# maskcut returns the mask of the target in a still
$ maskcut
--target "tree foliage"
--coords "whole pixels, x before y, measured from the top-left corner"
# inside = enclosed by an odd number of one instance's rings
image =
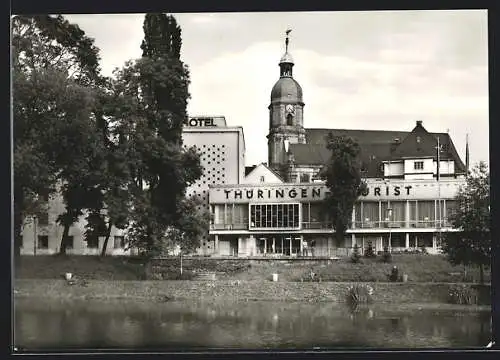
[[[117,96],[123,99],[123,111],[127,116],[122,116],[117,123],[116,129],[118,137],[124,138],[131,180],[128,186],[132,198],[133,210],[130,216],[131,221],[128,233],[132,245],[152,255],[161,252],[167,229],[176,228],[184,230],[183,216],[178,210],[184,206],[186,188],[202,175],[198,153],[193,149],[186,149],[182,142],[182,125],[187,115],[189,71],[180,59],[181,38],[180,29],[173,16],[162,14],[146,14],[144,22],[143,58],[129,62],[120,70],[115,73],[114,91]]]
[[[352,210],[355,202],[365,189],[366,185],[361,176],[359,158],[360,148],[358,143],[350,137],[338,136],[329,133],[327,139],[327,147],[331,152],[331,159],[322,172],[322,176],[326,181],[326,185],[329,190],[324,203],[325,210],[333,221],[333,225],[337,239],[343,241],[346,230],[350,227],[352,219]]]
[[[165,252],[169,253],[176,249],[179,249],[181,254],[186,254],[193,253],[200,245],[200,238],[205,233],[210,221],[210,214],[203,205],[203,201],[194,196],[183,200],[178,208],[179,220],[176,224],[168,229],[166,235],[166,242],[167,248]]]
[[[184,202],[186,188],[202,175],[199,157],[194,149],[186,149],[182,142],[182,124],[187,115],[189,71],[180,59],[181,31],[174,18],[163,14],[146,14],[144,25],[143,58],[129,62],[110,79],[100,76],[98,49],[77,25],[71,24],[61,16],[18,16],[13,19],[14,104],[15,172],[15,201],[17,232],[19,239],[22,217],[38,208],[38,195],[60,192],[65,204],[65,211],[57,220],[64,227],[60,251],[64,254],[70,226],[82,216],[87,216],[85,238],[95,243],[101,235],[106,237],[102,251],[104,255],[112,226],[129,230],[132,245],[153,253],[161,245],[167,228],[177,227],[187,235],[194,232],[193,225],[177,210],[187,206]]]
[[[484,162],[480,162],[471,171],[467,176],[465,185],[460,188],[456,197],[457,206],[455,211],[449,217],[453,227],[461,231],[455,232],[446,232],[442,249],[452,264],[475,265],[480,267],[481,281],[484,282],[484,266],[489,266],[491,261],[490,206],[490,179],[487,166]]]
[[[102,200],[102,194],[98,188],[105,154],[101,134],[97,129],[100,106],[97,95],[104,82],[99,72],[99,52],[93,43],[77,25],[71,24],[61,16],[41,15],[37,16],[15,16],[12,20],[12,40],[14,71],[14,108],[15,168],[15,185],[18,189],[15,195],[19,216],[23,216],[25,194],[53,193],[58,190],[62,195],[66,207],[65,212],[59,216],[58,221],[64,228],[60,249],[61,254],[65,252],[67,235],[70,227],[84,213],[85,209],[98,207]],[[20,168],[25,166],[29,169],[37,169],[42,176],[32,178]],[[25,151],[28,146],[36,156],[31,156]],[[36,183],[38,189],[32,189],[30,182]]]

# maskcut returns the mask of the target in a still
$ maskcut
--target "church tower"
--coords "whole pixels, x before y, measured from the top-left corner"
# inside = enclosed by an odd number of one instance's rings
[[[289,39],[289,34],[292,30],[286,30],[285,52],[281,59],[279,64],[280,70],[280,77],[272,89],[271,94],[271,102],[269,106],[269,134],[267,135],[268,141],[268,163],[270,167],[282,173],[283,171],[283,166],[287,164],[287,159],[288,145],[296,143],[305,143],[305,131],[303,125],[303,110],[304,106],[301,86],[293,77],[293,69],[294,63],[292,58],[288,51]]]

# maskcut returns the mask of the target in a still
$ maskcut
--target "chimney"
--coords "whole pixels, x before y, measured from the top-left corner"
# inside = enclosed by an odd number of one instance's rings
[[[393,152],[399,145],[401,143],[400,138],[394,138],[392,142],[390,147],[390,151]]]
[[[416,126],[421,127],[422,127],[422,120],[417,120],[416,122]]]

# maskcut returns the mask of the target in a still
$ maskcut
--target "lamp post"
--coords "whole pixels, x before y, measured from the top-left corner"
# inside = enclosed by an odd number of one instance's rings
[[[436,218],[438,225],[438,239],[437,241],[439,246],[441,246],[441,238],[442,216],[441,196],[440,185],[440,154],[442,151],[442,147],[440,144],[440,139],[441,138],[437,137],[437,145],[436,147],[437,157],[436,176],[438,192],[438,208],[437,206],[438,213],[437,220]]]
[[[388,225],[389,229],[389,243],[388,248],[389,246],[389,251],[392,251],[392,245],[391,241],[392,233],[391,221],[392,217],[392,208],[388,207],[387,210]]]

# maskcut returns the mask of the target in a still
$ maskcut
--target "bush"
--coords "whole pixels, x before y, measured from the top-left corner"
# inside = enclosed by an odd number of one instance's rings
[[[477,304],[478,301],[477,296],[474,290],[468,286],[464,285],[454,285],[450,287],[449,294],[449,302],[453,304],[468,305]]]
[[[373,245],[371,241],[369,241],[368,244],[368,246],[365,252],[365,257],[369,258],[373,258],[377,256],[376,255],[374,251]]]
[[[311,270],[302,276],[300,277],[300,281],[303,282],[321,282],[321,276],[320,276],[313,271],[313,269],[311,269]]]
[[[399,271],[397,267],[395,266],[394,266],[391,271],[391,272],[388,276],[388,277],[390,281],[395,282],[400,280]]]
[[[373,289],[370,285],[358,284],[356,285],[352,285],[347,288],[346,299],[347,303],[351,305],[351,306],[355,306],[359,304],[363,304],[372,303],[373,301],[372,294],[373,296]]]
[[[358,244],[355,244],[352,255],[351,256],[351,262],[354,263],[359,263],[361,261],[361,257],[359,248]]]
[[[392,254],[389,252],[388,247],[389,246],[384,246],[384,250],[382,256],[382,260],[384,263],[388,263],[392,262]]]

